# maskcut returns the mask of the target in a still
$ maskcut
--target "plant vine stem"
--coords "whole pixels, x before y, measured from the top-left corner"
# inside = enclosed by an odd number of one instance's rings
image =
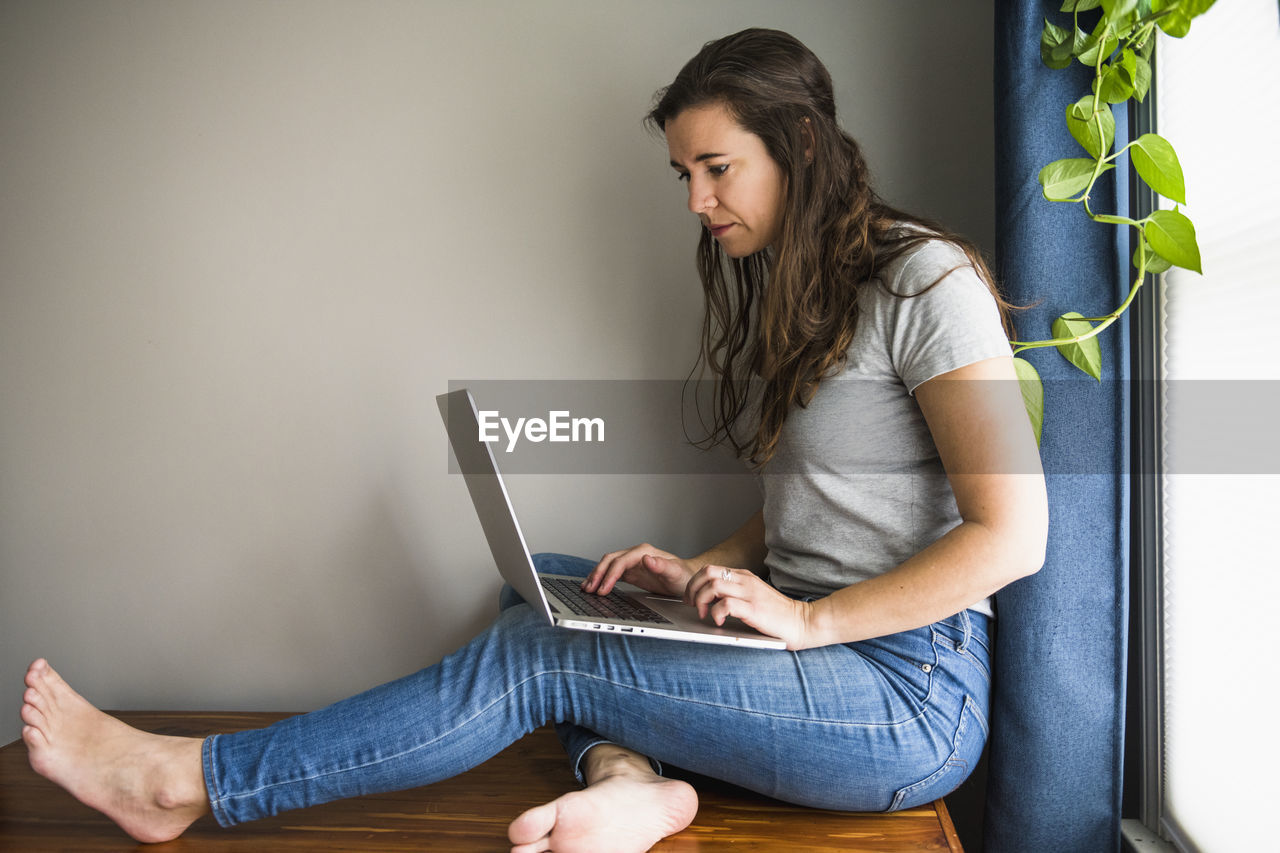
[[[1110,25],[1108,24],[1101,36],[1099,41],[1097,57],[1095,61],[1095,79],[1093,89],[1093,97],[1090,120],[1096,127],[1098,135],[1099,154],[1095,159],[1095,165],[1092,177],[1082,199],[1085,211],[1090,218],[1094,217],[1090,204],[1090,195],[1094,185],[1101,174],[1104,166],[1107,161],[1104,157],[1106,153],[1103,148],[1105,137],[1100,116],[1099,105],[1102,74],[1103,50],[1110,32]]]
[[[1103,214],[1092,214],[1093,221],[1103,224],[1110,224],[1131,226],[1141,229],[1149,219],[1139,220],[1135,220],[1125,217],[1114,216],[1113,218],[1121,221],[1106,221],[1102,219]]]
[[[1136,296],[1145,279],[1147,260],[1145,245],[1139,243],[1137,275],[1125,300],[1109,314],[1099,318],[1082,318],[1089,323],[1098,322],[1089,331],[1072,337],[1030,342],[1011,341],[1013,348],[1013,356],[1030,349],[1076,344],[1093,337],[1115,322],[1129,307]]]
[[[1105,158],[1104,158],[1103,162],[1109,162],[1117,159],[1136,143],[1136,140],[1132,140],[1119,150]]]
[[[1112,216],[1113,224],[1126,224],[1138,229],[1137,274],[1124,301],[1114,310],[1104,317],[1079,319],[1092,325],[1087,332],[1070,337],[1028,342],[1011,341],[1014,356],[1031,349],[1076,344],[1094,337],[1117,320],[1131,305],[1145,279],[1148,260],[1148,249],[1143,236],[1144,226],[1148,219],[1138,221],[1126,217]],[[1104,137],[1099,107],[1101,99],[1103,54],[1102,49],[1112,28],[1109,22],[1098,45],[1098,53],[1094,63],[1095,75],[1091,114],[1088,122],[1097,129],[1100,152],[1095,158],[1095,166],[1089,183],[1079,197],[1067,199],[1049,199],[1056,202],[1083,203],[1086,214],[1097,223],[1102,215],[1093,213],[1090,204],[1091,193],[1106,164],[1116,160],[1135,144],[1136,140],[1131,140],[1118,151],[1109,154],[1100,150]],[[1159,19],[1173,12],[1171,8],[1140,17],[1128,26],[1126,34],[1116,31],[1117,49],[1143,49],[1153,34]],[[1075,31],[1079,31],[1079,8],[1074,11]]]

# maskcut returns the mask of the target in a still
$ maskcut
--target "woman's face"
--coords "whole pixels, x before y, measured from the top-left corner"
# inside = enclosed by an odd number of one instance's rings
[[[782,170],[769,155],[762,139],[738,125],[723,105],[713,104],[686,109],[667,121],[665,131],[671,162],[681,179],[688,182],[688,207],[711,233],[726,254],[734,258],[746,257],[773,244],[780,235],[785,201],[785,180]]]

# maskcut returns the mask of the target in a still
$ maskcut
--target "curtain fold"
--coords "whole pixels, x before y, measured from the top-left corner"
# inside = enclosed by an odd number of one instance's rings
[[[1101,384],[1083,375],[1051,348],[1025,352],[1046,383],[1046,411],[1041,450],[1048,476],[1050,531],[1046,561],[1040,573],[1011,585],[997,595],[998,626],[984,839],[985,853],[1095,853],[1118,850],[1122,770],[1128,574],[1128,406],[1126,388],[1128,343],[1124,319],[1099,336],[1105,366]],[[1032,307],[1016,316],[1019,339],[1048,339],[1053,318],[1073,309],[1088,317],[1110,313],[1126,293],[1127,235],[1121,227],[1093,224],[1078,205],[1044,201],[1036,176],[1052,160],[1085,155],[1064,127],[1065,108],[1090,91],[1091,71],[1078,63],[1068,70],[1050,70],[1040,62],[1040,32],[1046,17],[1070,25],[1057,0],[997,0],[995,16],[997,274],[1012,302]],[[1128,191],[1122,180],[1100,180],[1090,200],[1095,211],[1117,212],[1116,196],[1127,205]],[[1117,113],[1117,131],[1127,128],[1127,116]],[[1109,175],[1127,170],[1127,160]]]

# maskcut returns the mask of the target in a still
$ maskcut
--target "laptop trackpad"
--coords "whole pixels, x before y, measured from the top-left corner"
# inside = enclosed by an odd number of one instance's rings
[[[722,626],[717,626],[709,616],[700,620],[696,608],[684,603],[683,600],[655,594],[644,594],[635,596],[654,610],[671,620],[678,625],[682,624],[707,629],[714,633],[725,633],[740,636],[760,637],[765,635],[735,617],[729,617]]]

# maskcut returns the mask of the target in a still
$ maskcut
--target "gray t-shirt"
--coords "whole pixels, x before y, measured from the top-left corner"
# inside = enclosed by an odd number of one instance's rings
[[[962,521],[938,454],[913,393],[916,387],[935,376],[985,359],[1012,354],[994,299],[958,248],[938,240],[924,243],[892,262],[859,295],[860,314],[844,372],[823,381],[809,405],[789,412],[775,455],[757,477],[763,493],[768,553],[765,561],[772,583],[790,593],[819,596],[886,572],[932,543]],[[972,604],[973,609],[992,615],[990,598]],[[939,276],[962,264],[930,289]],[[923,294],[905,299],[889,292],[904,294]]]

